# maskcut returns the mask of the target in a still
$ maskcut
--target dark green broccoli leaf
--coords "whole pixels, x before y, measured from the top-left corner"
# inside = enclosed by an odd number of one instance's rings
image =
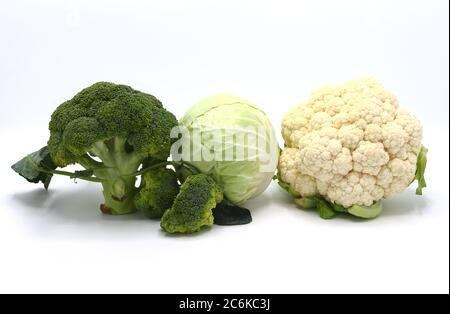
[[[250,212],[248,209],[226,203],[227,202],[223,202],[219,204],[212,210],[214,219],[214,224],[219,225],[227,226],[248,224],[248,223],[252,222],[252,217]]]
[[[56,169],[56,167],[52,160],[47,146],[46,146],[35,152],[28,155],[13,165],[11,168],[16,172],[23,177],[28,181],[33,183],[37,183],[42,182],[46,190],[48,189],[50,182],[52,178],[53,174],[45,171],[47,170],[51,171]]]

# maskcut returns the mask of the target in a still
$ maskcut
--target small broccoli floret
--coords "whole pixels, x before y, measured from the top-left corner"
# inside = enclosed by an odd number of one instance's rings
[[[209,226],[214,223],[214,219],[212,209],[223,200],[223,193],[219,187],[212,178],[204,174],[199,174],[188,177],[181,187],[180,192],[177,196],[172,207],[164,213],[161,222],[161,227],[166,231],[170,233],[193,233],[198,231],[204,226]]]
[[[99,82],[81,91],[71,99],[60,105],[53,114],[49,125],[50,133],[48,148],[52,160],[57,167],[64,167],[71,164],[79,164],[92,173],[102,183],[105,202],[101,207],[102,212],[114,214],[126,214],[134,211],[134,197],[138,191],[135,187],[136,178],[135,174],[143,163],[150,158],[161,161],[167,160],[173,141],[170,137],[171,129],[177,125],[177,121],[174,115],[164,109],[160,101],[152,96],[133,89],[128,86],[104,82]],[[99,157],[99,161],[91,157]]]
[[[179,187],[176,174],[173,170],[163,167],[159,167],[151,170],[145,173],[142,177],[141,187],[138,193],[135,197],[134,202],[136,209],[141,211],[148,217],[152,219],[157,219],[161,218],[166,210],[171,207],[179,191]]]

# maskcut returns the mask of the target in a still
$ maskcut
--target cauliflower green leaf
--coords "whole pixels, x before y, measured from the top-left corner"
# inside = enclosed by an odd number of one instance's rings
[[[299,198],[301,195],[292,188],[290,184],[282,180],[279,174],[277,175],[278,181],[278,183],[280,187],[289,193],[289,194],[295,198]]]
[[[350,207],[346,208],[342,205],[330,202],[321,196],[314,196],[312,197],[304,197],[295,199],[295,203],[299,206],[304,209],[313,209],[318,211],[321,218],[326,219],[331,219],[335,217],[340,213],[345,213],[353,215],[353,216],[365,219],[370,219],[378,217],[381,213],[383,209],[383,205],[381,200],[376,202],[370,206],[354,205]]]
[[[371,206],[354,205],[347,209],[348,213],[349,213],[357,217],[367,219],[372,219],[378,217],[381,213],[383,209],[383,204],[381,200],[379,200]]]
[[[427,186],[424,175],[425,173],[427,162],[427,154],[428,150],[426,147],[422,146],[420,150],[419,154],[417,158],[417,166],[415,176],[415,180],[419,181],[418,182],[418,186],[416,190],[416,194],[418,195],[422,195],[422,189],[426,187],[428,187]]]

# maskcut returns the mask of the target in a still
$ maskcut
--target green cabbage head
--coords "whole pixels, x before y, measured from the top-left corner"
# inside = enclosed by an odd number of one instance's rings
[[[259,108],[247,100],[231,94],[220,94],[206,98],[190,108],[180,122],[180,127],[185,130],[177,145],[173,148],[172,155],[177,151],[182,153],[180,159],[187,163],[192,165],[203,173],[211,175],[221,187],[227,200],[234,204],[239,205],[259,195],[266,190],[272,179],[277,166],[279,150],[274,129],[267,115]]]

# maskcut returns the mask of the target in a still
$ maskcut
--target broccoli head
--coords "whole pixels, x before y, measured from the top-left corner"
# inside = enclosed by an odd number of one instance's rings
[[[196,174],[188,177],[181,187],[180,191],[175,200],[172,207],[165,212],[161,220],[161,227],[166,231],[170,233],[193,233],[198,231],[204,226],[208,226],[214,224],[214,219],[212,210],[223,200],[223,193],[220,188],[212,178],[204,174]]]
[[[173,170],[163,167],[159,167],[151,170],[145,173],[142,177],[141,187],[134,199],[134,203],[136,208],[144,213],[148,217],[152,219],[157,219],[161,218],[166,210],[171,207],[179,191],[178,179],[176,174]]]
[[[153,96],[133,89],[129,86],[103,82],[99,82],[81,91],[71,99],[61,104],[53,114],[49,125],[50,133],[48,147],[52,161],[59,167],[64,167],[71,164],[79,164],[94,174],[102,183],[104,192],[105,202],[101,207],[103,212],[115,214],[125,214],[135,211],[133,197],[137,192],[135,185],[136,178],[133,174],[137,172],[139,167],[149,158],[163,161],[167,159],[170,153],[170,148],[173,141],[170,137],[171,129],[178,124],[174,115],[164,109],[160,101]]]

